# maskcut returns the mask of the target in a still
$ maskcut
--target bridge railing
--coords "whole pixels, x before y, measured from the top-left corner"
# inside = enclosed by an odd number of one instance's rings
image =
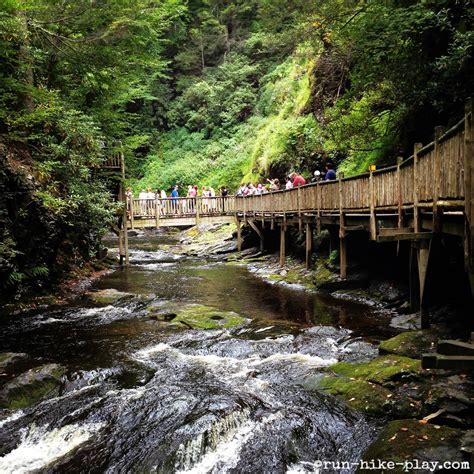
[[[188,217],[194,217],[197,215],[208,216],[225,215],[235,213],[234,196],[227,197],[208,197],[186,198],[175,198],[169,197],[165,198],[145,199],[129,199],[127,205],[129,214],[135,218],[146,218],[153,219],[157,217],[161,218]]]
[[[340,210],[368,212],[372,206],[376,210],[414,206],[415,200],[422,205],[428,205],[440,200],[446,202],[463,200],[465,195],[464,182],[464,158],[465,148],[464,119],[443,134],[439,132],[435,141],[416,151],[412,156],[396,165],[375,171],[333,181],[325,181],[283,191],[278,191],[262,195],[236,198],[235,211],[239,213],[279,213],[328,212]]]

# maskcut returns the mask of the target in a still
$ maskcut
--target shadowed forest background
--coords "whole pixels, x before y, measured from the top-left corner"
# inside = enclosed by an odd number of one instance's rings
[[[331,160],[348,176],[365,171],[369,164],[393,164],[398,156],[411,154],[414,142],[431,142],[434,125],[451,124],[459,119],[465,100],[474,90],[472,3],[468,0],[344,0],[164,0],[160,1],[128,0],[30,1],[0,0],[0,288],[4,297],[19,296],[27,290],[45,287],[67,272],[94,259],[100,247],[100,240],[118,211],[110,199],[106,184],[96,171],[112,144],[121,141],[125,152],[129,183],[135,190],[146,187],[169,189],[174,184],[226,185],[234,190],[240,182],[282,176],[295,169],[308,176]]]

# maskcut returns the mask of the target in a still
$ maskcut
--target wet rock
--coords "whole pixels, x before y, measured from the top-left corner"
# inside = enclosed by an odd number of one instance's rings
[[[393,317],[391,321],[390,326],[398,329],[412,330],[421,329],[421,320],[418,312],[413,314],[404,314]]]
[[[347,362],[340,362],[330,367],[330,370],[337,375],[356,378],[366,380],[370,382],[381,383],[401,379],[420,372],[421,368],[420,361],[401,356],[389,355],[378,357],[369,362],[355,364]]]
[[[56,395],[60,384],[60,378],[65,374],[65,368],[57,364],[47,364],[30,370],[16,377],[6,384],[0,392],[0,408],[15,409],[28,407],[43,399]]]
[[[394,281],[379,280],[375,280],[371,282],[369,290],[371,296],[377,299],[382,302],[387,303],[398,303],[402,304],[406,300],[408,296],[407,289],[403,287],[398,283]]]
[[[438,339],[438,335],[436,331],[432,330],[420,330],[416,331],[412,331],[404,332],[392,338],[380,343],[379,350],[381,354],[395,354],[413,358],[421,358],[422,354],[430,352],[435,348],[435,344]]]
[[[5,375],[13,373],[18,370],[18,367],[24,365],[28,362],[30,358],[28,354],[22,353],[16,353],[9,352],[5,353],[0,353],[0,375],[4,376]]]
[[[399,417],[412,416],[414,409],[410,404],[410,400],[402,394],[395,396],[393,390],[394,382],[409,378],[418,373],[421,369],[420,361],[398,356],[384,356],[365,363],[358,363],[340,362],[328,368],[329,375],[322,377],[313,388],[342,398],[350,407],[373,415]]]
[[[126,300],[133,299],[136,295],[129,293],[119,291],[115,289],[107,289],[103,290],[95,291],[87,293],[87,297],[92,301],[99,304],[106,305],[112,305]]]
[[[168,322],[179,327],[185,327],[191,329],[200,329],[207,330],[224,328],[228,329],[242,325],[247,322],[246,318],[234,312],[224,311],[217,308],[201,305],[191,304],[176,308],[172,311],[165,307],[149,307],[149,318],[162,322]]]
[[[380,434],[378,438],[365,453],[363,457],[365,461],[377,460],[392,461],[399,464],[389,472],[398,473],[407,472],[424,473],[430,471],[431,465],[422,463],[435,462],[462,462],[463,458],[460,451],[462,431],[448,427],[431,424],[423,424],[413,419],[391,421]],[[403,464],[406,463],[419,463],[417,464]],[[364,472],[362,469],[357,472]]]

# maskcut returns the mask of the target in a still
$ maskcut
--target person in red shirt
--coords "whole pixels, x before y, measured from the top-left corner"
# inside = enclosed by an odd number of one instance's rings
[[[298,174],[294,172],[290,174],[290,177],[292,181],[293,187],[304,186],[306,183],[305,179],[300,175],[298,175]]]

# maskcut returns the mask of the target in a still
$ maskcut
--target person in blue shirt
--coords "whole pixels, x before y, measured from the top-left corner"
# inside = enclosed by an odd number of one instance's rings
[[[180,197],[179,196],[178,190],[178,186],[176,185],[172,188],[171,197],[173,198],[172,203],[175,208],[175,213],[177,210],[177,204],[178,202],[176,198]]]
[[[330,163],[329,162],[326,166],[326,173],[324,179],[324,180],[328,181],[329,180],[336,180],[337,178],[336,173],[334,169],[334,166]]]

